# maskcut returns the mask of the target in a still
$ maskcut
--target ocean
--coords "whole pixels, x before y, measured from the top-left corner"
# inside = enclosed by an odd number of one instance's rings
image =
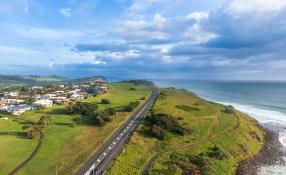
[[[272,123],[276,124],[281,126],[279,132],[279,139],[282,144],[286,147],[286,82],[266,82],[236,81],[208,81],[186,80],[153,80],[155,84],[161,87],[170,87],[181,88],[189,90],[195,93],[204,99],[228,105],[232,105],[237,109],[251,116],[263,124]],[[258,175],[286,175],[286,166],[275,166],[269,167],[261,167]]]

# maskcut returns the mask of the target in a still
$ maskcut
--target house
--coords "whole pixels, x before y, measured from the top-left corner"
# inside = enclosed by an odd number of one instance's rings
[[[8,112],[12,114],[12,115],[16,115],[17,116],[22,114],[29,110],[33,109],[33,107],[29,105],[18,105],[16,106],[10,106],[5,110]]]
[[[8,104],[13,105],[20,104],[24,102],[24,100],[16,99],[11,99],[1,98],[0,101]]]
[[[51,100],[55,103],[57,104],[61,104],[65,103],[65,102],[67,98],[65,97],[51,97],[50,100]]]
[[[13,98],[18,98],[19,94],[19,92],[15,91],[11,92],[8,92],[4,93],[4,97]]]
[[[40,99],[42,100],[38,100],[32,103],[34,104],[31,105],[36,106],[41,106],[39,105],[46,107],[52,107],[53,103],[53,101],[52,100],[44,99]]]
[[[43,89],[43,86],[34,86],[30,88],[33,90],[39,90]]]
[[[6,102],[0,101],[0,107],[2,107],[6,106]]]
[[[102,86],[98,86],[96,87],[97,91],[97,92],[102,93],[107,92],[108,91],[108,87],[104,85],[100,85]]]
[[[73,94],[70,96],[70,100],[76,101],[81,100],[83,100],[85,96],[83,95],[85,94]]]
[[[55,91],[54,94],[59,95],[61,95],[65,93],[64,91]]]
[[[79,88],[79,85],[72,85],[72,88],[75,89]]]
[[[54,94],[47,94],[46,93],[45,98],[49,99],[57,96]]]

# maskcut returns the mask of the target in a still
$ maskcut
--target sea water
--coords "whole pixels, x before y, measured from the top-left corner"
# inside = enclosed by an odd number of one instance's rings
[[[286,147],[286,82],[270,82],[246,81],[206,81],[184,80],[152,80],[159,86],[164,87],[168,87],[183,88],[191,91],[195,93],[201,97],[208,100],[220,103],[227,105],[231,105],[237,109],[251,116],[263,124],[269,123],[273,123],[280,126],[279,135],[279,142]],[[286,175],[286,166],[272,166],[270,167],[261,167],[259,173],[261,175]]]

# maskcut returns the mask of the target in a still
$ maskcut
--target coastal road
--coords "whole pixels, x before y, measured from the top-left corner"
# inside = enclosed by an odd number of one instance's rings
[[[103,174],[108,167],[112,162],[114,159],[120,152],[123,149],[124,145],[138,126],[140,122],[144,117],[152,106],[157,96],[157,92],[155,88],[154,89],[153,87],[151,96],[149,98],[139,110],[121,127],[101,146],[95,154],[90,157],[88,161],[86,161],[84,165],[80,168],[76,174],[77,175],[99,175]]]

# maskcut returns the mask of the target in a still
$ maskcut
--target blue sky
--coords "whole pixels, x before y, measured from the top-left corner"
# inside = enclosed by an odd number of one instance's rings
[[[47,0],[43,1],[37,0],[0,0],[0,74],[30,74],[47,75],[55,74],[76,77],[81,76],[102,75],[110,77],[146,78],[211,79],[266,80],[286,80],[286,0],[206,0],[202,1],[194,0],[81,0]]]

